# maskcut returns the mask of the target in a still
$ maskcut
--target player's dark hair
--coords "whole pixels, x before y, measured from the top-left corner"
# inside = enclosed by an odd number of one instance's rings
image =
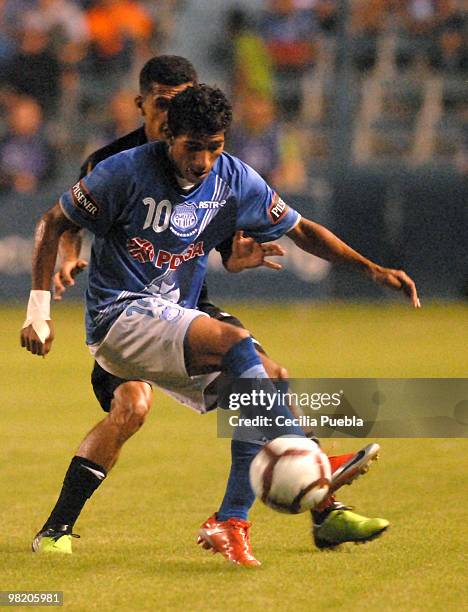
[[[198,79],[197,73],[193,65],[184,57],[172,55],[160,55],[152,58],[146,62],[141,71],[139,78],[140,92],[143,94],[149,93],[154,83],[171,86],[176,86],[191,82],[197,83]]]
[[[168,126],[173,137],[182,134],[211,135],[228,129],[232,120],[232,107],[222,90],[203,84],[186,89],[172,99],[168,111]]]

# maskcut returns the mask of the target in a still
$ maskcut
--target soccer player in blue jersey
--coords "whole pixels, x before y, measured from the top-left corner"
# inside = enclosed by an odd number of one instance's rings
[[[87,295],[87,341],[95,358],[105,370],[125,379],[138,379],[156,384],[186,404],[203,411],[208,408],[203,391],[218,374],[201,375],[209,368],[225,372],[230,376],[263,379],[267,389],[270,382],[247,331],[210,318],[195,308],[205,272],[208,252],[236,230],[243,230],[259,242],[273,240],[286,233],[301,249],[335,262],[350,265],[370,275],[375,281],[405,292],[417,308],[419,303],[414,283],[404,272],[383,268],[361,256],[323,227],[305,219],[286,205],[254,171],[239,160],[223,152],[225,132],[230,124],[232,110],[221,91],[204,86],[189,88],[174,98],[169,110],[168,123],[171,135],[168,143],[151,143],[109,158],[63,196],[58,204],[44,215],[38,226],[33,264],[33,284],[26,321],[21,334],[22,345],[34,354],[44,355],[49,352],[53,339],[53,328],[50,319],[50,286],[60,235],[75,226],[86,227],[95,234]],[[112,445],[95,445],[92,460],[80,461],[85,470],[77,471],[75,457],[67,474],[73,481],[73,488],[87,491],[81,507],[107,473],[104,465],[113,451]],[[233,467],[237,463],[239,471],[237,485],[243,498],[248,497],[248,453],[244,453],[246,443],[233,439]],[[71,537],[71,527],[80,509],[68,524],[53,515],[35,540],[51,540],[56,543]],[[256,565],[248,540],[248,524],[243,516],[232,515],[244,545],[244,557],[233,561],[247,565]],[[215,545],[220,526],[208,521],[202,535],[207,545]],[[282,429],[281,435],[304,435],[296,426]],[[262,428],[261,434],[268,439],[280,434]],[[290,414],[284,405],[274,407],[277,414]],[[51,535],[46,529],[62,526]],[[383,520],[382,530],[389,524]],[[87,442],[93,446],[92,435]]]
[[[79,178],[84,178],[100,162],[115,154],[154,140],[164,140],[168,106],[173,97],[198,81],[196,70],[185,57],[161,54],[147,61],[140,73],[140,90],[135,100],[144,121],[142,126],[92,153],[83,163]],[[91,378],[93,390],[101,406],[108,416],[85,437],[76,455],[82,459],[96,459],[92,451],[98,442],[111,448],[102,467],[108,471],[115,463],[121,447],[141,426],[152,404],[153,394],[151,386],[145,381],[124,379],[107,372],[95,361]],[[319,545],[335,545],[343,541],[375,535],[374,521],[355,514],[335,500],[328,509],[328,515],[312,512],[314,541]],[[282,253],[275,243],[260,244],[238,232],[218,246],[227,270],[231,272],[259,265],[279,268],[278,264],[265,258],[269,255]],[[82,229],[77,226],[62,234],[59,246],[61,262],[59,270],[54,277],[55,299],[60,299],[67,285],[73,284],[73,276],[88,265],[80,256]],[[329,457],[335,486],[364,471],[378,452],[378,445],[372,444],[358,452]],[[251,501],[251,493],[242,501],[237,494],[237,457],[233,465],[221,511],[216,516],[218,529],[223,527],[237,538],[236,527],[229,523],[230,518],[244,516]],[[74,480],[73,470],[64,481],[64,494],[60,496],[58,507],[71,508],[70,512],[53,511],[53,516],[59,515],[67,524],[82,506],[84,492],[80,495],[77,488],[70,485]],[[212,304],[209,299],[206,283],[203,283],[196,308],[216,319],[243,328],[239,319]],[[259,343],[254,340],[257,351],[270,378],[287,379],[287,371],[268,357]],[[70,495],[65,493],[71,488],[75,492]],[[84,469],[80,462],[77,471]],[[252,446],[252,454],[259,447]]]

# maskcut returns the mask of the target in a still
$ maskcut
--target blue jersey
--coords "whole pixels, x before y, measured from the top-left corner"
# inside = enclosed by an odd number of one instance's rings
[[[209,251],[240,229],[259,242],[275,240],[294,227],[300,217],[298,213],[287,206],[254,170],[235,157],[225,153],[218,158],[207,178],[189,193],[184,193],[177,183],[165,143],[153,142],[115,155],[105,160],[61,197],[60,202],[65,215],[76,224],[89,230],[95,235],[90,259],[86,305],[87,342],[91,344],[99,341],[130,301],[151,295],[159,295],[190,309],[196,307],[206,270]]]

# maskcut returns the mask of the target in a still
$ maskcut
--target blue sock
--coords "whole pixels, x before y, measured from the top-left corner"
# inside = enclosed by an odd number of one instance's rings
[[[231,440],[231,468],[225,494],[219,510],[217,513],[217,520],[221,521],[225,521],[232,517],[246,520],[250,509],[254,502],[255,496],[250,484],[249,473],[250,465],[253,459],[262,447],[260,444]]]
[[[253,343],[252,338],[248,337],[235,344],[224,356],[222,362],[223,369],[236,378],[268,378],[267,374],[265,370]]]
[[[301,428],[294,424],[286,425],[284,420],[293,419],[292,414],[284,403],[274,384],[269,378],[255,349],[252,339],[248,337],[236,343],[223,357],[222,369],[235,378],[231,387],[233,392],[248,393],[255,394],[264,393],[270,398],[276,398],[273,405],[267,411],[265,406],[252,405],[239,407],[243,417],[247,419],[253,419],[259,416],[268,417],[271,421],[267,424],[254,425],[261,435],[257,435],[249,438],[242,435],[248,433],[245,427],[244,432],[239,431],[237,437],[244,440],[261,438],[262,436],[269,440],[282,436],[305,436]],[[277,418],[281,424],[277,425]]]

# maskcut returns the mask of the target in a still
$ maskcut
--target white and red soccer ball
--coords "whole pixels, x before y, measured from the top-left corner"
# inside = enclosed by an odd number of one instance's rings
[[[252,462],[250,469],[250,481],[256,496],[271,508],[279,512],[291,514],[297,514],[316,508],[328,496],[331,478],[331,470],[328,458],[316,443],[307,438],[293,437],[281,437],[275,439],[264,446]]]

